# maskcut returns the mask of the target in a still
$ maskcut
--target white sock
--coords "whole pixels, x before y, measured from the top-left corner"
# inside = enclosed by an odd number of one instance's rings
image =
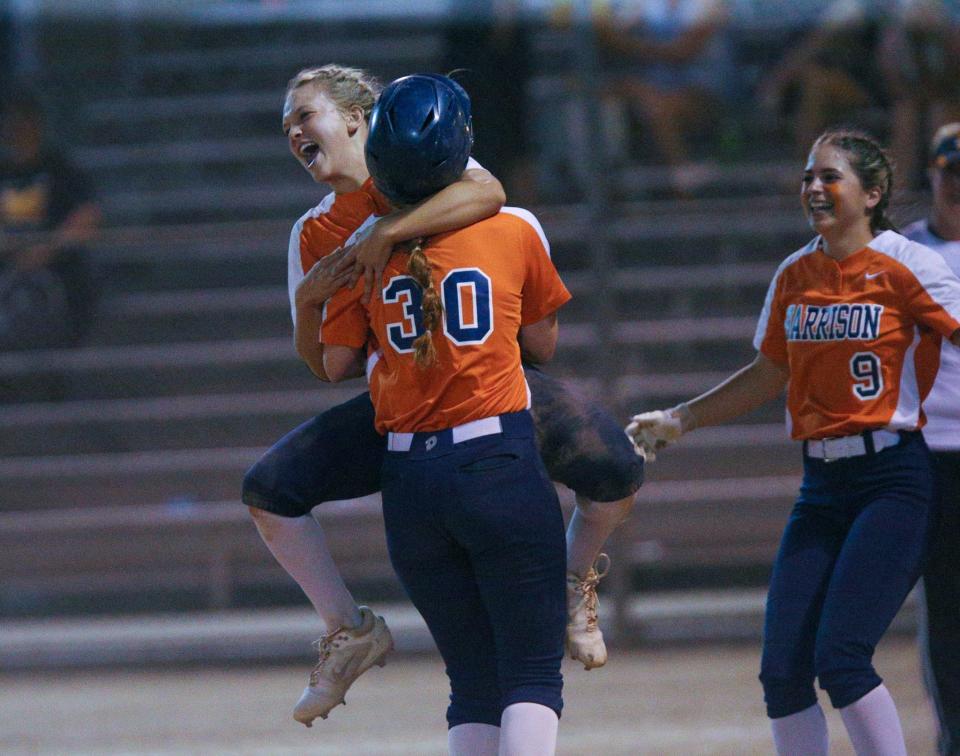
[[[907,752],[900,722],[895,705],[885,685],[881,684],[853,703],[839,710],[855,751],[860,756],[906,756]]]
[[[540,704],[529,702],[521,702],[506,707],[501,718],[501,728],[499,746],[499,756],[551,756],[555,753],[558,727],[558,716],[552,709]]]
[[[629,515],[633,505],[634,495],[621,500],[610,502],[593,502],[577,495],[577,504],[566,531],[567,557],[567,570],[582,578],[593,565],[602,547],[612,533]]]
[[[500,728],[492,725],[480,723],[465,723],[448,729],[448,746],[449,756],[497,756],[498,752],[500,733]]]
[[[818,703],[806,709],[784,717],[771,720],[771,724],[777,756],[828,756],[828,731],[825,716]]]
[[[329,551],[321,526],[311,515],[296,517],[284,517],[250,506],[251,513],[262,539],[280,564],[302,589],[326,626],[328,632],[340,627],[353,627],[359,625],[362,619],[355,601],[346,587]]]

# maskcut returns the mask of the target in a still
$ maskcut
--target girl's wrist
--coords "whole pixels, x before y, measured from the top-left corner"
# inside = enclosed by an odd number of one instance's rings
[[[684,402],[670,409],[670,413],[679,419],[681,423],[681,428],[684,433],[694,429],[699,425],[696,417],[686,402]]]

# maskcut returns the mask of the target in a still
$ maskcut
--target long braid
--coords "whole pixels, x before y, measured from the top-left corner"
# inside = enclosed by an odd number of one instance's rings
[[[875,138],[865,132],[849,129],[829,129],[816,140],[815,145],[826,144],[833,145],[847,153],[850,164],[865,189],[877,187],[881,190],[881,199],[870,213],[870,226],[873,233],[885,230],[898,230],[887,214],[893,190],[893,163]]]
[[[421,368],[427,368],[435,364],[437,360],[436,346],[433,342],[432,332],[440,326],[443,313],[442,301],[432,278],[432,267],[423,250],[425,242],[423,238],[418,238],[409,252],[407,271],[421,288],[422,294],[421,310],[424,333],[413,342],[415,362]]]

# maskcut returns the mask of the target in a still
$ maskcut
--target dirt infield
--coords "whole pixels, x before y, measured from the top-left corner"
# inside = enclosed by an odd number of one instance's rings
[[[0,753],[9,754],[335,754],[339,756],[426,755],[445,753],[444,711],[447,685],[439,659],[429,655],[393,658],[387,666],[365,675],[348,696],[348,707],[336,709],[329,719],[308,730],[293,721],[289,712],[306,678],[307,669],[291,667],[91,672],[0,675]],[[607,668],[587,673],[573,664],[565,665],[566,709],[561,723],[558,753],[570,756],[664,754],[770,754],[772,748],[757,681],[758,648],[752,644],[627,652],[615,651]],[[933,727],[920,684],[915,646],[909,637],[887,640],[878,651],[877,667],[899,704],[910,754],[934,754]],[[851,754],[838,715],[829,710],[833,754]]]

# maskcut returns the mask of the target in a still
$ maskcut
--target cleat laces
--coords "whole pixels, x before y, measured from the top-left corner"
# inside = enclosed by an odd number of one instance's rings
[[[601,579],[609,572],[610,560],[607,554],[600,553],[594,565],[583,579],[577,583],[576,591],[583,596],[586,616],[586,632],[596,632],[598,623],[598,602],[597,587]],[[602,569],[598,567],[602,564]]]
[[[310,673],[309,685],[314,688],[319,682],[320,674],[325,664],[328,660],[333,650],[339,647],[339,642],[349,639],[345,634],[343,626],[336,629],[332,632],[318,639],[312,643],[318,654],[318,662]]]

